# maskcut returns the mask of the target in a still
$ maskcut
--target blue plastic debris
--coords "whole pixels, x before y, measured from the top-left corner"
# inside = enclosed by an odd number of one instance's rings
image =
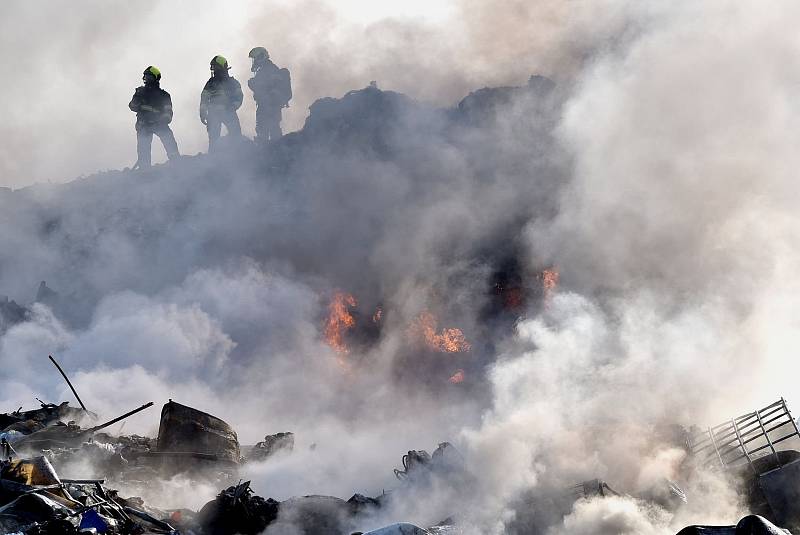
[[[96,529],[97,533],[105,533],[108,529],[108,525],[97,512],[92,509],[89,509],[82,514],[82,518],[79,527],[80,530],[92,528]]]

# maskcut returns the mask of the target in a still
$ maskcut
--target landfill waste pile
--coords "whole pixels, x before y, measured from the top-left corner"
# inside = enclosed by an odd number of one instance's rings
[[[249,481],[239,482],[226,488],[198,511],[186,509],[159,509],[135,496],[124,497],[108,485],[107,477],[78,479],[60,478],[55,467],[80,459],[108,475],[110,480],[127,488],[135,488],[137,481],[145,486],[180,471],[198,480],[214,476],[216,482],[235,479],[239,474],[238,467],[250,461],[261,461],[281,450],[292,451],[294,433],[286,432],[269,435],[251,449],[253,453],[247,458],[240,456],[236,433],[223,421],[213,416],[170,400],[162,409],[158,438],[153,439],[134,435],[113,436],[99,431],[153,405],[148,404],[108,422],[84,429],[71,420],[65,423],[61,418],[88,417],[84,410],[69,407],[68,402],[57,405],[43,403],[40,409],[3,414],[0,420],[5,426],[0,437],[0,530],[4,533],[46,534],[77,533],[137,534],[146,533],[186,533],[232,535],[258,535],[269,527],[293,529],[301,533],[359,533],[354,527],[387,504],[391,497],[387,494],[372,498],[356,494],[346,501],[332,496],[300,496],[280,502],[254,495]],[[426,473],[463,471],[463,460],[450,444],[442,443],[431,457],[424,451],[414,451],[403,457],[404,471],[394,471],[398,478],[421,481]],[[383,534],[461,533],[455,526],[444,524],[426,529],[400,523],[374,531]]]
[[[118,496],[116,492],[103,486],[103,480],[83,480],[61,479],[45,456],[26,459],[13,459],[0,461],[0,528],[5,533],[45,534],[96,533],[175,533],[174,528],[158,518],[167,516],[162,512],[146,507],[138,500],[127,500]]]
[[[4,533],[83,533],[93,529],[98,533],[121,534],[148,533],[259,534],[269,529],[293,529],[300,533],[336,533],[374,535],[412,535],[462,533],[457,520],[450,518],[426,529],[409,523],[397,523],[369,531],[358,531],[359,524],[370,523],[382,509],[391,509],[393,500],[405,500],[424,487],[444,483],[455,488],[468,488],[471,476],[462,456],[449,442],[440,443],[431,455],[426,450],[413,450],[402,456],[402,469],[393,469],[401,485],[393,491],[372,498],[357,494],[346,500],[330,496],[308,495],[280,501],[255,495],[248,480],[232,484],[198,510],[162,509],[135,496],[124,497],[107,483],[108,478],[129,489],[137,477],[145,485],[181,471],[199,479],[211,476],[216,483],[236,480],[248,462],[259,462],[282,450],[290,454],[295,434],[286,432],[269,435],[251,449],[250,457],[241,457],[236,432],[221,419],[170,400],[162,409],[158,437],[115,436],[99,432],[108,422],[84,429],[69,418],[94,417],[65,403],[43,404],[39,409],[0,414],[3,426],[0,442],[0,527]],[[687,526],[677,535],[778,535],[800,528],[800,508],[796,493],[800,479],[800,451],[775,449],[775,445],[800,438],[797,426],[783,399],[709,429],[687,431],[685,446],[690,453],[682,475],[689,480],[696,469],[709,463],[728,472],[728,481],[743,493],[753,514],[743,517],[736,526]],[[595,479],[578,484],[553,499],[561,503],[559,515],[566,516],[576,502],[624,496],[603,480]],[[682,508],[690,499],[675,482],[666,481],[638,498],[672,511]],[[55,467],[78,458],[89,461],[89,465],[106,473],[109,477],[78,479],[60,478]],[[111,421],[116,422],[153,405],[149,403]]]
[[[574,144],[563,141],[597,102],[574,104],[575,89],[535,74],[517,86],[479,88],[448,107],[437,107],[375,84],[313,102],[303,128],[264,144],[228,135],[208,154],[183,156],[153,167],[102,172],[64,184],[48,183],[0,193],[0,289],[11,296],[0,298],[0,390],[8,412],[0,415],[0,533],[66,533],[235,535],[378,535],[751,534],[800,533],[800,433],[784,399],[712,427],[684,427],[704,392],[674,403],[676,386],[660,382],[667,349],[708,325],[674,305],[684,295],[702,301],[683,264],[678,292],[668,264],[651,249],[650,225],[635,220],[643,242],[611,232],[572,242],[542,238],[543,231],[571,226],[558,215],[573,200],[578,215],[594,214],[571,180],[597,167],[578,161]],[[651,294],[631,300],[625,292],[647,278],[648,267],[667,291],[665,318],[619,308],[659,300]],[[629,216],[645,193],[637,190],[636,200],[619,210],[616,192],[597,196],[612,212],[574,224],[585,232],[608,228]],[[674,164],[658,160],[643,173],[627,144],[618,175],[639,177]],[[614,247],[577,268],[556,263],[562,245],[576,264],[595,243]],[[667,244],[683,252],[687,236],[705,233],[688,224]],[[750,219],[719,232],[739,244],[743,232],[755,226]],[[704,257],[702,265],[728,266],[704,245],[702,254],[669,256]],[[74,399],[79,405],[47,403],[25,410],[31,399]],[[644,316],[655,335],[636,345]],[[696,352],[681,374],[697,377]],[[631,248],[638,262],[627,272],[621,266]],[[618,354],[637,358],[616,365]]]
[[[294,434],[291,432],[282,432],[265,436],[263,441],[260,441],[255,444],[247,455],[248,459],[253,460],[262,461],[279,452],[291,452],[294,447]]]

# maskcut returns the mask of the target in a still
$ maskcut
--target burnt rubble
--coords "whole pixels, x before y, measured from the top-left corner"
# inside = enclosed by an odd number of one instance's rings
[[[193,479],[218,482],[235,481],[242,466],[249,462],[264,461],[279,452],[290,454],[294,446],[294,434],[288,431],[269,435],[250,449],[249,457],[243,457],[236,433],[226,422],[210,414],[171,400],[162,407],[158,437],[115,436],[104,431],[108,426],[149,407],[152,402],[107,422],[84,428],[75,422],[96,419],[83,409],[74,409],[66,402],[59,405],[44,404],[37,410],[11,412],[0,417],[4,424],[2,458],[0,462],[0,531],[12,533],[77,533],[92,529],[97,533],[124,534],[145,533],[260,534],[268,527],[291,527],[298,533],[357,533],[358,527],[391,502],[391,493],[370,497],[355,493],[348,501],[332,496],[307,495],[280,501],[255,495],[248,480],[230,484],[198,511],[161,509],[134,496],[125,497],[113,488],[112,481],[134,489],[137,482],[146,485],[179,472]],[[404,469],[394,471],[405,487],[424,485],[433,477],[440,476],[451,479],[464,472],[463,459],[450,443],[441,443],[431,456],[422,450],[410,452],[402,458]],[[89,475],[84,479],[66,479],[59,476],[56,466],[64,466],[78,460],[102,473],[102,478]],[[380,533],[455,533],[449,521],[428,531],[409,524],[396,524],[376,531]]]
[[[150,512],[136,508],[141,504],[136,500],[127,500],[103,485],[104,480],[77,480],[61,479],[46,457],[40,456],[27,459],[0,460],[0,529],[5,533],[46,534],[99,533],[175,533],[174,529],[168,522],[160,520],[155,516],[163,516],[163,512]]]
[[[293,432],[281,432],[271,435],[265,436],[264,440],[259,442],[254,445],[247,456],[247,459],[251,461],[262,461],[280,452],[291,452],[294,448],[295,437]]]
[[[110,478],[129,487],[136,487],[137,480],[143,486],[181,471],[208,480],[220,474],[232,477],[231,467],[242,461],[236,433],[224,422],[213,415],[170,401],[163,406],[158,438],[136,436],[114,436],[101,430],[149,407],[152,402],[99,425],[83,428],[74,419],[87,418],[87,411],[70,407],[67,402],[58,405],[42,404],[41,408],[29,411],[16,411],[0,416],[3,423],[0,464],[0,533],[77,533],[93,527],[96,533],[178,533],[170,523],[192,524],[196,515],[188,510],[167,512],[153,507],[136,497],[124,498],[104,483]],[[103,478],[61,479],[54,467],[67,465],[78,460],[105,474]],[[207,528],[197,533],[216,533],[215,529]]]
[[[175,244],[197,244],[222,258],[240,252],[224,233],[203,234],[190,218],[211,191],[213,198],[234,198],[231,174],[254,179],[245,188],[253,202],[219,206],[219,210],[253,210],[255,224],[234,228],[234,233],[254,259],[270,258],[277,251],[298,270],[312,273],[322,264],[331,283],[372,264],[362,255],[369,247],[314,263],[310,248],[297,253],[294,241],[311,241],[294,222],[305,218],[313,222],[314,241],[369,243],[379,217],[360,217],[353,209],[353,230],[346,238],[323,233],[334,226],[307,199],[319,173],[312,164],[320,152],[339,155],[328,163],[338,174],[371,173],[367,165],[352,166],[353,161],[405,166],[421,182],[409,181],[409,191],[426,184],[440,170],[426,168],[416,149],[443,143],[464,153],[465,164],[479,175],[512,174],[517,160],[500,151],[477,150],[487,140],[471,131],[498,121],[498,110],[521,103],[523,108],[506,127],[515,135],[526,129],[537,129],[536,145],[522,144],[532,171],[541,171],[549,180],[529,185],[544,199],[556,195],[560,159],[533,157],[557,152],[546,135],[558,115],[558,90],[552,81],[535,75],[524,86],[479,89],[450,109],[437,110],[399,94],[372,86],[315,102],[304,128],[257,152],[247,142],[212,155],[195,156],[135,174],[126,171],[105,173],[64,186],[42,185],[3,195],[3,209],[27,221],[51,242],[64,244],[69,262],[55,292],[41,281],[35,301],[69,323],[85,325],[103,291],[84,278],[106,260],[91,254],[98,227],[138,249],[157,238],[165,251],[175,249]],[[0,415],[0,531],[12,533],[131,533],[259,534],[268,528],[291,527],[293,533],[389,535],[460,533],[459,516],[425,528],[401,521],[369,531],[397,497],[413,501],[416,491],[442,485],[458,490],[475,488],[471,468],[451,443],[441,442],[433,452],[410,449],[394,472],[398,487],[373,497],[355,493],[348,499],[319,495],[298,496],[283,501],[257,496],[245,474],[249,463],[269,462],[294,451],[295,435],[291,432],[270,433],[253,446],[243,446],[231,425],[211,414],[171,400],[161,408],[158,436],[114,435],[107,428],[135,411],[103,423],[87,409],[46,403],[33,410],[18,410]],[[545,533],[583,501],[631,498],[674,512],[693,499],[683,489],[696,470],[718,470],[746,500],[749,513],[734,526],[687,526],[680,534],[757,534],[800,533],[800,451],[800,433],[783,399],[705,430],[695,429],[681,437],[687,456],[678,481],[664,480],[637,495],[617,486],[612,475],[587,474],[584,482],[564,481],[562,487],[519,506],[519,524],[508,533]],[[518,213],[508,213],[467,255],[476,271],[457,276],[486,280],[486,339],[495,330],[514,328],[521,309],[545,298],[546,288],[519,259],[524,255],[516,237],[528,207]],[[164,509],[113,489],[143,489],[176,474],[215,485],[217,496],[197,510]],[[262,210],[278,191],[297,212],[292,218],[270,220],[268,230],[276,239],[265,243]],[[7,298],[0,299],[0,332],[28,318],[32,311]],[[93,467],[84,480],[60,478],[59,468],[78,462]],[[368,345],[379,340],[381,321],[365,321],[357,341]],[[365,302],[382,306],[384,299],[365,275]],[[152,200],[155,189],[172,220],[155,217]],[[75,213],[90,213],[95,225],[74,224]],[[180,255],[173,255],[170,272],[181,273]],[[160,256],[143,254],[142,265],[159,263]],[[418,361],[413,361],[409,380],[419,381]],[[366,306],[357,313],[369,318],[376,307]],[[10,257],[8,271],[24,271]],[[555,203],[542,201],[541,217]],[[346,187],[370,188],[367,180]],[[548,516],[541,515],[540,504],[548,503]],[[40,194],[58,188],[64,195]],[[524,525],[526,511],[536,519]],[[483,369],[485,362],[474,362],[475,370]],[[178,187],[158,189],[169,181]]]
[[[691,459],[698,465],[708,467],[726,475],[745,500],[750,511],[778,524],[797,530],[800,526],[800,495],[797,490],[800,479],[800,451],[793,449],[781,449],[787,446],[800,448],[800,431],[783,398],[764,407],[703,430],[694,428],[687,438],[687,445],[691,453]]]
[[[395,477],[400,480],[415,483],[427,480],[433,476],[438,476],[450,479],[463,476],[465,472],[464,459],[456,449],[448,442],[439,443],[432,455],[424,450],[413,450],[404,455],[401,460],[404,469],[394,469]]]
[[[292,529],[294,533],[389,535],[461,533],[457,520],[449,518],[429,529],[402,522],[369,531],[359,530],[359,526],[373,524],[382,510],[390,510],[394,499],[412,500],[415,492],[436,484],[462,490],[471,487],[470,471],[460,453],[448,442],[440,443],[431,455],[425,450],[408,450],[394,474],[400,482],[396,489],[371,498],[357,493],[347,500],[329,496],[307,495],[281,501],[256,495],[248,482],[237,478],[248,462],[263,462],[279,452],[291,455],[295,436],[290,431],[268,435],[244,457],[235,431],[223,419],[171,400],[162,407],[158,437],[114,436],[103,431],[109,422],[83,428],[68,418],[89,417],[85,411],[62,405],[44,404],[38,409],[0,415],[3,424],[0,463],[0,531],[31,534],[92,532],[115,534],[154,533],[237,534],[256,535],[268,529]],[[783,399],[763,408],[702,431],[695,428],[684,435],[688,457],[681,470],[688,480],[698,468],[721,470],[746,499],[750,514],[731,526],[687,526],[678,535],[773,535],[790,533],[800,527],[800,509],[795,491],[800,475],[800,451],[776,449],[775,445],[800,440],[800,434]],[[196,512],[188,509],[162,509],[135,496],[126,497],[113,488],[112,481],[130,488],[151,483],[178,473],[218,484],[223,490]],[[632,497],[604,480],[595,478],[578,484],[553,497],[556,515],[566,516],[577,501]],[[666,480],[634,499],[675,511],[691,500],[676,482]],[[102,477],[88,474],[86,479],[61,478],[56,467],[78,459],[102,472]],[[117,422],[152,405],[147,404],[110,421]],[[538,526],[525,532],[543,534],[547,526]]]
[[[181,471],[200,469],[212,463],[218,467],[232,468],[241,461],[239,442],[235,431],[223,420],[202,411],[169,400],[162,409],[156,448],[146,454],[159,461],[164,470]]]
[[[86,416],[85,411],[72,408],[66,402],[59,405],[45,404],[39,409],[5,414],[0,464],[0,529],[4,533],[46,534],[87,532],[117,534],[162,533],[230,534],[257,535],[269,527],[291,527],[298,533],[355,533],[358,524],[371,517],[391,499],[390,493],[372,497],[355,494],[347,501],[336,497],[312,495],[295,497],[281,502],[255,495],[248,480],[227,487],[197,512],[186,509],[167,510],[158,508],[135,496],[125,497],[111,487],[111,480],[131,488],[137,481],[146,485],[180,472],[189,477],[220,483],[236,479],[240,465],[264,460],[278,452],[290,453],[294,444],[294,433],[285,432],[268,435],[252,448],[249,460],[241,456],[237,435],[227,423],[209,414],[171,400],[162,407],[158,437],[116,436],[100,431],[108,427],[108,422],[84,429],[72,420],[65,423],[59,417]],[[433,474],[446,474],[463,469],[461,457],[449,443],[441,443],[432,456],[424,452],[411,452],[403,458],[405,469],[400,477],[408,484],[420,484]],[[55,466],[65,465],[77,459],[104,473],[103,478],[69,479],[59,477]],[[376,532],[381,533],[451,533],[454,528],[444,524],[427,530],[408,531],[405,524],[396,524]],[[152,405],[150,403],[110,421],[117,422]]]
[[[740,520],[735,526],[690,526],[681,530],[677,535],[782,535],[791,534],[791,532],[776,526],[768,520],[758,515],[748,515]]]
[[[62,421],[75,421],[84,415],[83,411],[69,406],[69,402],[64,402],[58,405],[46,403],[41,403],[40,408],[26,411],[19,409],[13,412],[0,415],[0,428],[2,432],[10,435],[28,435]]]

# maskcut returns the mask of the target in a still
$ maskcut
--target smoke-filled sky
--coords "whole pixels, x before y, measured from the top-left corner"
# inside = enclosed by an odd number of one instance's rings
[[[145,67],[154,64],[162,70],[162,87],[172,94],[175,111],[173,126],[182,153],[194,154],[207,148],[207,138],[197,112],[200,92],[209,74],[208,62],[217,53],[229,58],[232,74],[243,83],[250,77],[248,51],[255,46],[266,46],[276,64],[290,68],[295,95],[290,108],[284,111],[284,130],[301,128],[310,104],[319,97],[338,96],[376,80],[381,88],[403,91],[412,97],[450,105],[470,91],[486,85],[520,84],[533,72],[556,75],[585,54],[585,44],[607,36],[620,22],[615,16],[588,24],[599,5],[556,1],[534,3],[516,0],[502,3],[448,0],[432,2],[382,2],[303,0],[298,2],[241,0],[222,3],[209,1],[143,2],[88,0],[78,4],[64,0],[50,0],[42,4],[13,0],[4,4],[4,16],[0,22],[0,46],[8,59],[0,104],[0,186],[20,187],[37,182],[60,182],[101,169],[119,169],[135,163],[134,114],[126,107]],[[253,136],[254,104],[245,86],[246,99],[240,115],[245,134]],[[165,157],[157,141],[154,150],[156,161]]]
[[[58,355],[90,406],[109,417],[149,400],[190,403],[229,420],[246,444],[279,430],[297,433],[297,454],[250,468],[256,490],[265,495],[377,493],[390,486],[402,453],[451,439],[461,449],[475,477],[474,496],[446,492],[398,506],[393,519],[433,523],[457,511],[475,533],[530,533],[530,498],[598,476],[634,495],[675,474],[683,454],[655,438],[669,423],[709,425],[784,397],[800,411],[796,360],[800,227],[796,184],[800,39],[795,31],[800,9],[794,2],[516,1],[455,0],[441,3],[199,2],[49,2],[46,17],[41,4],[7,2],[0,28],[2,50],[15,63],[0,86],[0,185],[18,187],[128,166],[135,160],[134,116],[126,106],[145,66],[156,64],[174,101],[176,138],[186,155],[205,150],[206,138],[196,108],[212,55],[225,54],[242,83],[248,78],[247,50],[259,44],[292,73],[295,97],[283,124],[300,131],[313,101],[377,83],[414,99],[392,101],[373,124],[373,91],[317,106],[317,123],[263,161],[246,151],[170,164],[153,173],[108,173],[68,184],[1,195],[0,291],[29,306],[39,280],[45,280],[66,299],[60,308],[33,304],[31,317],[0,336],[0,401],[9,411],[37,396],[52,400],[69,397],[45,356]],[[711,480],[686,482],[691,505],[676,515],[631,499],[581,503],[546,533],[668,534],[688,523],[735,522],[741,511],[737,498]],[[321,326],[336,288],[355,294],[366,318],[381,304],[387,319],[378,337],[341,357],[322,341]],[[546,303],[531,299],[511,322],[492,315],[491,282],[513,255],[525,287],[537,286],[541,269],[557,266],[560,286]],[[480,120],[454,119],[442,111],[481,86],[522,85],[536,72],[557,82],[553,95],[519,91]],[[473,348],[450,356],[419,349],[409,338],[409,325],[426,309],[439,315],[439,329],[459,326]],[[132,418],[127,430],[154,433],[156,413]],[[240,115],[246,133],[253,133],[253,108],[248,92]],[[457,368],[467,371],[463,386],[446,381]]]

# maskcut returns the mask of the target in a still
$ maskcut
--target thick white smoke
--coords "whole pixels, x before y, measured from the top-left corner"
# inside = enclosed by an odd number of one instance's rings
[[[706,423],[762,405],[782,395],[791,396],[796,372],[791,347],[799,332],[790,310],[796,308],[794,273],[798,267],[793,165],[797,155],[794,145],[797,42],[786,22],[797,7],[782,3],[767,11],[755,5],[702,5],[680,2],[669,5],[638,4],[624,47],[611,47],[582,72],[575,94],[566,106],[559,136],[574,158],[574,177],[561,195],[559,214],[551,221],[531,223],[528,234],[533,255],[559,265],[563,283],[582,295],[561,295],[542,318],[521,323],[519,333],[533,348],[527,352],[513,351],[494,366],[494,406],[483,426],[469,435],[481,452],[505,451],[490,483],[507,497],[554,476],[562,482],[591,475],[625,482],[629,490],[644,475],[639,441],[651,427],[677,421]],[[629,500],[595,501],[578,505],[562,525],[565,533],[672,533],[687,523],[734,523],[739,501],[721,486],[706,483],[687,492],[695,503],[673,520]]]
[[[161,70],[204,81],[206,56],[230,46],[241,59],[252,44],[274,38],[276,57],[297,68],[298,128],[308,103],[320,96],[341,94],[372,79],[419,97],[452,104],[469,89],[486,82],[521,83],[537,69],[559,80],[557,95],[545,101],[519,94],[480,123],[453,127],[442,111],[414,103],[396,104],[380,124],[390,157],[370,134],[348,139],[345,131],[321,129],[270,155],[268,171],[248,152],[180,162],[152,174],[107,173],[63,187],[38,187],[0,197],[5,204],[0,290],[26,303],[42,278],[62,294],[62,308],[34,305],[30,320],[10,328],[0,339],[0,401],[9,411],[37,396],[52,401],[70,398],[45,356],[57,354],[90,408],[110,417],[152,399],[157,405],[171,398],[227,419],[247,444],[280,430],[297,433],[297,452],[247,468],[257,491],[266,496],[375,494],[397,485],[390,472],[404,452],[451,439],[463,452],[475,484],[452,493],[443,486],[403,500],[372,524],[399,519],[431,524],[453,513],[474,533],[530,532],[549,528],[551,533],[673,533],[688,523],[733,523],[741,512],[740,498],[707,473],[687,483],[688,505],[675,514],[630,496],[578,502],[562,520],[551,497],[595,476],[633,497],[680,473],[682,456],[661,434],[671,423],[708,424],[791,394],[796,374],[792,354],[800,334],[795,318],[799,236],[794,189],[797,69],[796,6],[784,1],[770,5],[631,2],[617,1],[576,10],[557,3],[514,3],[506,10],[476,2],[460,3],[449,34],[433,23],[386,19],[345,36],[346,23],[321,39],[329,52],[322,55],[292,23],[304,9],[329,9],[311,2],[221,26],[247,30],[235,44],[210,38],[195,71],[179,66],[187,50],[173,50]],[[532,304],[513,330],[485,319],[491,276],[508,256],[518,257],[525,278],[552,264],[561,272],[561,287],[544,307]],[[355,293],[366,315],[380,304],[388,314],[379,338],[342,358],[321,341],[320,328],[330,294],[336,287]],[[443,324],[462,327],[474,346],[470,354],[436,355],[410,349],[406,325],[428,307],[441,314]],[[64,158],[63,145],[47,146],[52,159],[78,170],[117,165],[131,135],[115,124],[93,153]],[[122,109],[142,67],[141,50],[131,49],[107,76],[117,96],[87,100]],[[22,184],[51,170],[5,166],[5,184]],[[157,408],[128,420],[125,432],[155,433]],[[147,36],[162,35],[157,20],[177,8],[154,7],[142,17]],[[177,136],[201,148],[204,132],[178,118]],[[438,372],[466,367],[468,383],[453,386]],[[193,118],[195,100],[188,91],[176,99],[176,111]],[[129,24],[136,15],[125,11],[97,19]],[[197,507],[215,491],[210,487],[186,504]],[[83,36],[76,43],[107,41]]]
[[[123,1],[88,0],[79,9],[66,0],[49,0],[44,7],[21,0],[8,0],[0,26],[0,43],[9,60],[0,112],[4,119],[0,129],[0,186],[20,187],[39,182],[60,182],[101,169],[118,169],[136,162],[134,116],[126,106],[140,82],[142,70],[153,63],[163,71],[162,86],[172,94],[175,115],[172,127],[184,155],[207,150],[206,133],[198,118],[199,94],[209,74],[208,61],[218,53],[228,58],[234,76],[244,83],[250,75],[247,53],[253,46],[266,46],[276,64],[290,68],[295,92],[290,108],[284,110],[284,129],[291,131],[301,128],[311,103],[321,97],[338,95],[376,80],[381,88],[398,90],[418,99],[448,106],[471,90],[488,85],[521,84],[534,72],[556,77],[570,76],[595,50],[596,44],[619,34],[629,20],[625,6],[585,5],[579,10],[556,0],[532,2],[512,0],[500,10],[489,1],[448,0],[432,3],[408,2],[394,6],[384,2],[307,0],[297,2],[234,0],[222,4],[208,0],[167,2],[145,0],[134,5]],[[255,106],[247,89],[240,116],[245,134],[253,136]],[[154,144],[154,161],[166,159],[157,140]]]

